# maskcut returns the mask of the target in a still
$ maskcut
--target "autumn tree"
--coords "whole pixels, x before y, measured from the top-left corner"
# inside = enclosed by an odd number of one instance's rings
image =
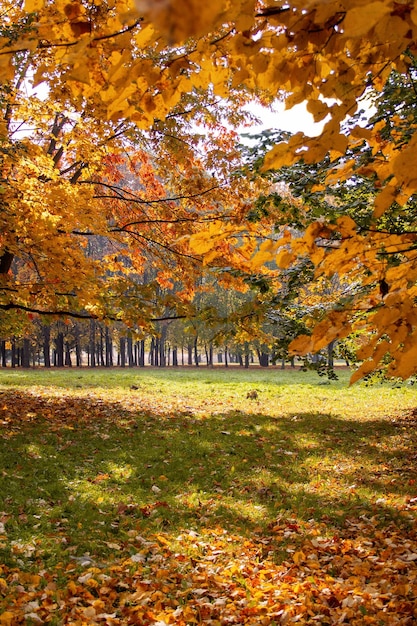
[[[2,307],[73,313],[131,319],[126,307],[113,307],[123,294],[141,302],[142,323],[156,315],[147,305],[150,288],[131,278],[116,260],[86,261],[83,244],[92,233],[110,238],[116,249],[131,250],[133,239],[151,246],[156,258],[168,239],[185,277],[193,274],[200,261],[224,270],[263,273],[265,262],[274,259],[284,270],[306,254],[316,268],[316,276],[330,277],[333,270],[367,286],[352,308],[334,311],[318,324],[310,338],[293,346],[300,353],[352,331],[362,311],[362,323],[373,332],[371,345],[361,354],[365,362],[358,376],[374,368],[388,352],[391,358],[390,375],[406,377],[414,371],[414,230],[394,234],[374,226],[392,206],[407,214],[416,188],[414,122],[398,115],[374,118],[368,126],[354,121],[346,133],[345,119],[356,114],[361,97],[388,89],[393,71],[413,82],[413,60],[417,31],[417,10],[413,2],[347,0],[275,3],[247,0],[230,3],[220,0],[206,6],[194,0],[100,2],[27,0],[24,4],[5,2],[0,53],[3,121],[2,134],[3,179],[2,248],[0,268],[4,285]],[[268,240],[269,221],[246,221],[253,194],[242,178],[230,176],[236,152],[218,122],[238,123],[243,104],[254,96],[269,104],[278,96],[290,106],[304,101],[316,121],[325,121],[322,136],[309,138],[299,133],[276,144],[265,157],[264,170],[329,160],[325,186],[360,176],[369,184],[373,213],[365,232],[350,214],[311,222],[302,239],[285,230],[282,237]],[[165,199],[176,212],[174,229],[172,216],[152,217],[153,235],[134,232],[142,219],[137,211],[132,221],[123,211],[141,206],[143,195],[127,198],[113,178],[105,193],[110,174],[103,169],[112,155],[129,154],[131,145],[150,156],[154,168],[160,154],[169,154],[165,168],[155,169],[155,177],[164,182]],[[29,83],[47,88],[48,100],[25,93]],[[22,121],[34,128],[29,136],[17,132]],[[205,202],[193,214],[194,198],[204,196]],[[381,251],[398,263],[381,263]],[[366,282],[365,266],[376,278]],[[361,165],[363,153],[370,154],[366,166]],[[162,194],[149,198],[162,205]],[[319,246],[324,240],[334,246]],[[410,90],[407,103],[414,101]],[[226,206],[229,220],[223,220]]]
[[[204,271],[200,259],[188,250],[187,235],[216,219],[238,220],[252,192],[249,186],[230,179],[239,158],[237,136],[230,128],[245,119],[239,109],[244,99],[238,95],[221,100],[210,84],[190,89],[190,61],[178,57],[178,49],[162,45],[131,6],[111,3],[58,3],[5,3],[1,61],[3,84],[0,105],[2,113],[2,224],[0,240],[0,308],[7,312],[18,310],[40,315],[53,314],[77,318],[110,319],[143,329],[160,316],[183,317],[189,313],[197,277]],[[189,89],[179,89],[179,82],[185,81]],[[124,97],[118,89],[126,81]]]

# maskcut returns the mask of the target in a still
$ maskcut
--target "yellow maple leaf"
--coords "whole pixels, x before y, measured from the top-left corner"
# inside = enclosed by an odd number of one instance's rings
[[[392,185],[387,185],[376,197],[374,201],[374,206],[373,213],[374,217],[378,218],[392,205],[395,200],[396,196],[396,188]]]
[[[304,561],[306,557],[304,553],[302,551],[298,551],[294,553],[293,557],[293,561],[294,561],[296,565],[298,565],[303,561]]]
[[[297,355],[302,355],[306,354],[312,350],[313,342],[311,337],[307,335],[301,335],[295,339],[291,342],[289,346],[289,350],[290,354]]]
[[[353,384],[365,376],[375,370],[375,365],[376,365],[373,360],[367,360],[354,372],[350,379],[349,385]]]
[[[413,193],[417,187],[417,136],[414,135],[408,144],[394,160],[392,166],[394,174],[399,184],[403,186],[403,191],[409,195]]]
[[[271,169],[278,169],[286,165],[291,165],[299,159],[299,155],[296,154],[296,151],[302,149],[306,144],[306,139],[303,133],[299,132],[292,136],[288,143],[286,142],[281,142],[277,144],[266,154],[263,166],[261,171],[267,171]]]
[[[295,257],[295,255],[287,250],[283,250],[283,251],[279,253],[276,259],[276,263],[279,268],[284,269],[288,268],[290,264],[294,261]]]
[[[343,30],[345,35],[356,38],[361,37],[367,33],[386,15],[390,12],[390,4],[380,1],[365,3],[348,10],[345,18],[343,22]]]
[[[320,100],[316,99],[310,99],[307,104],[307,109],[313,116],[315,122],[322,121],[329,113],[329,109],[328,105]]]

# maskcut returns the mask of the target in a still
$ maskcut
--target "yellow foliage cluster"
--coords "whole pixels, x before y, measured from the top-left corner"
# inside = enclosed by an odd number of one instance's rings
[[[380,218],[394,201],[403,207],[417,188],[416,135],[401,144],[384,135],[384,120],[367,129],[358,126],[347,136],[341,129],[341,122],[357,111],[358,101],[370,86],[377,90],[383,87],[392,69],[407,72],[406,50],[415,52],[417,45],[417,8],[414,1],[400,3],[395,0],[291,0],[284,4],[250,0],[202,2],[195,0],[96,0],[92,2],[27,0],[22,4],[4,0],[4,23],[0,38],[0,79],[5,86],[1,135],[4,140],[3,179],[10,182],[4,199],[10,213],[3,220],[2,249],[20,255],[26,241],[25,257],[33,259],[38,246],[34,271],[43,276],[42,263],[64,251],[69,232],[91,228],[99,235],[108,227],[109,208],[95,202],[94,191],[74,186],[75,164],[95,177],[109,152],[105,147],[124,125],[132,125],[132,133],[164,133],[171,138],[171,150],[166,152],[166,172],[157,172],[177,185],[172,167],[182,160],[177,115],[210,128],[214,120],[203,99],[210,93],[218,106],[225,100],[237,107],[254,96],[267,103],[277,98],[284,99],[288,108],[304,101],[316,121],[325,121],[322,136],[310,138],[298,132],[289,141],[275,145],[265,159],[265,170],[291,165],[302,159],[312,164],[328,155],[334,161],[351,148],[366,145],[373,155],[372,163],[360,173],[376,180],[375,219]],[[242,222],[242,204],[254,192],[249,182],[240,181],[241,189],[227,194],[230,222],[218,222],[219,212],[208,212],[209,229],[193,226],[188,253],[184,249],[190,230],[165,226],[164,236],[181,241],[182,253],[203,257],[205,264],[236,265],[246,272],[258,271],[272,262],[285,271],[300,255],[309,255],[320,276],[338,272],[362,282],[365,295],[358,300],[363,310],[376,309],[365,321],[378,328],[372,364],[378,363],[386,346],[385,333],[390,336],[388,352],[394,351],[403,362],[413,356],[411,345],[415,327],[412,312],[404,304],[415,297],[413,256],[404,246],[414,241],[357,233],[354,224],[338,222],[328,232],[340,242],[328,249],[323,243],[327,235],[322,224],[311,224],[303,237],[279,242],[261,238],[268,234]],[[96,262],[83,254],[83,242],[72,248],[68,256],[74,268],[82,266],[82,288],[74,278],[71,290],[79,294],[97,278]],[[347,319],[337,315],[316,330],[311,340],[315,348],[331,337],[340,337]],[[31,84],[45,90],[51,107],[47,122],[38,99],[36,113],[21,94]],[[408,264],[407,276],[401,276],[401,265],[382,274],[379,251],[388,249]],[[20,120],[34,122],[39,136],[23,142],[17,153],[14,135]],[[351,158],[329,174],[327,184],[348,179],[357,163]],[[381,302],[377,281],[363,270],[375,266],[389,285],[390,297]],[[44,140],[53,127],[53,114],[69,115],[68,120]],[[412,369],[396,364],[389,369],[393,375],[407,376]],[[193,213],[189,201],[178,219],[187,220]],[[28,239],[29,225],[36,222],[36,235]],[[118,155],[128,146],[120,144],[111,151]],[[57,268],[50,280],[59,280],[61,273]],[[142,242],[150,235],[141,233]],[[151,219],[159,220],[157,210]]]

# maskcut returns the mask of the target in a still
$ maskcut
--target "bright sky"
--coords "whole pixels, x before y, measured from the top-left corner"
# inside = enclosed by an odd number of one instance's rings
[[[285,130],[293,133],[302,132],[309,136],[318,136],[327,120],[327,119],[319,123],[314,123],[312,115],[306,110],[306,102],[295,106],[289,110],[285,110],[285,103],[276,102],[271,110],[254,104],[250,105],[250,109],[258,118],[262,120],[261,124],[245,130],[245,132],[251,132],[256,133],[262,130],[271,128]]]
[[[260,125],[252,127],[249,131],[256,133],[266,129],[280,129],[293,133],[302,132],[306,135],[312,137],[320,135],[324,126],[329,119],[329,115],[322,122],[315,123],[312,116],[306,109],[306,102],[301,103],[288,110],[285,109],[285,103],[277,101],[273,106],[271,110],[255,104],[251,104],[248,108],[263,122]],[[360,109],[364,110],[368,119],[375,113],[375,109],[365,95],[358,103]],[[247,128],[244,132],[248,132]]]

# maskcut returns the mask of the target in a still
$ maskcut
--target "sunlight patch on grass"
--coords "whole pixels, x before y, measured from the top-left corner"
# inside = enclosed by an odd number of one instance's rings
[[[108,461],[106,464],[106,471],[111,479],[117,482],[125,482],[130,479],[136,470],[131,466],[133,465],[116,463],[113,461]]]
[[[118,500],[115,489],[109,489],[105,484],[95,483],[86,479],[77,479],[66,482],[66,486],[72,495],[69,501],[72,503],[79,503],[88,504],[89,506],[98,505],[114,505]]]
[[[25,451],[28,456],[35,459],[38,458],[42,458],[43,454],[43,452],[42,448],[38,445],[33,443],[29,443],[26,447],[25,445]]]

